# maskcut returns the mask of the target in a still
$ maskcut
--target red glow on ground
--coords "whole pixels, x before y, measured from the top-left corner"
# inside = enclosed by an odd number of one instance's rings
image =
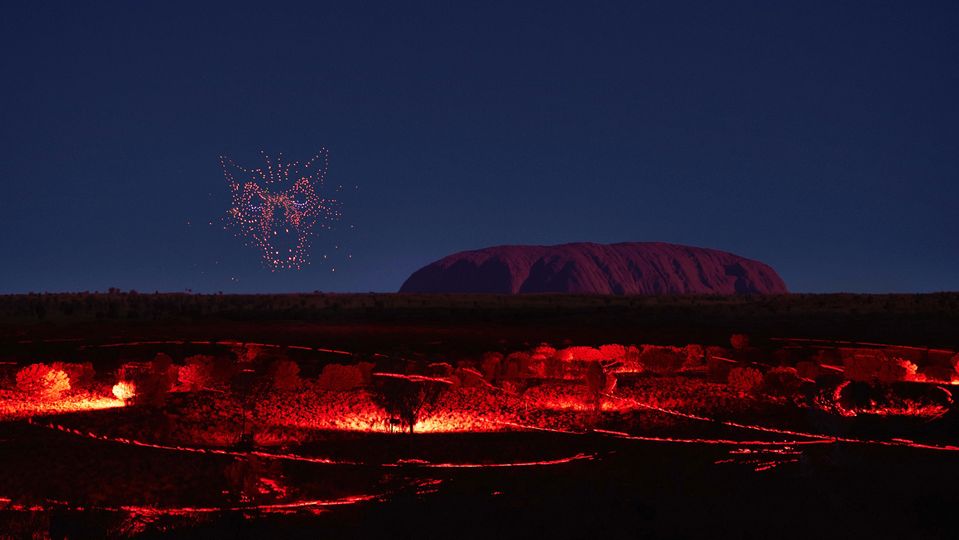
[[[0,393],[0,420],[10,420],[40,416],[54,415],[85,411],[100,410],[125,406],[124,401],[115,397],[84,394],[60,397],[56,399],[33,399],[27,400],[17,396],[4,396]]]

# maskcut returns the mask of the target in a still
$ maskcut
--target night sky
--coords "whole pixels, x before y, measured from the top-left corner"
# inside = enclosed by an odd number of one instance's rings
[[[500,244],[641,241],[664,241],[722,249],[772,264],[794,292],[921,292],[959,289],[959,2],[715,2],[609,3],[456,2],[429,4],[343,2],[284,5],[263,1],[251,4],[14,2],[4,4],[0,25],[2,64],[0,139],[3,195],[0,199],[0,292],[107,290],[226,292],[395,291],[413,270],[451,252]],[[338,229],[315,240],[312,265],[302,271],[270,272],[255,251],[222,227],[231,199],[217,158],[224,153],[241,164],[258,165],[260,150],[306,159],[323,146],[331,152],[328,186],[344,185]]]

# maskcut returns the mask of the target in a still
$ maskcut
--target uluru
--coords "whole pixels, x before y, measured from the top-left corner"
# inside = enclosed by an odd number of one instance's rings
[[[783,294],[788,293],[785,283],[773,268],[764,263],[719,250],[658,242],[628,242],[615,244],[575,243],[548,246],[526,245],[507,245],[454,253],[415,271],[403,284],[399,292],[414,293],[559,293],[624,295]]]

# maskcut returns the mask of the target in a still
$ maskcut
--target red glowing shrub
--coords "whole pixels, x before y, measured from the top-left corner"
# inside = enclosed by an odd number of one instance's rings
[[[71,389],[69,375],[61,369],[56,369],[41,363],[26,366],[18,371],[16,375],[16,387],[22,393],[34,398],[46,400],[56,400]]]
[[[730,336],[730,344],[734,350],[740,351],[748,349],[750,345],[750,340],[748,335],[746,334],[737,333]]]
[[[770,370],[763,375],[763,389],[768,393],[775,396],[793,396],[798,394],[803,384],[803,379],[800,377],[796,368],[788,367],[777,367]]]
[[[213,361],[212,357],[204,355],[194,355],[186,359],[186,364],[178,369],[178,380],[181,386],[190,391],[195,391],[210,388],[213,384]]]
[[[552,347],[549,343],[544,342],[539,345],[535,347],[532,352],[534,354],[539,354],[547,357],[555,355],[557,351],[556,347]]]
[[[917,372],[917,365],[904,359],[890,357],[881,351],[869,351],[859,353],[846,357],[843,362],[845,375],[849,380],[860,381],[874,381],[889,382],[913,380]]]
[[[260,357],[264,355],[266,351],[265,347],[259,344],[244,344],[232,348],[232,352],[236,355],[237,361],[242,364],[248,364],[252,363]]]
[[[556,349],[547,344],[543,343],[532,350],[530,354],[531,358],[540,359],[544,361],[556,355]]]
[[[483,355],[481,362],[481,370],[485,379],[493,384],[499,379],[501,366],[503,362],[503,354],[496,352],[488,352]]]
[[[689,344],[685,347],[686,359],[681,369],[698,369],[706,367],[706,354],[705,349],[702,345],[696,344]]]
[[[300,371],[299,365],[294,361],[286,359],[281,359],[273,362],[270,367],[270,374],[273,388],[283,391],[294,390],[301,386]]]
[[[133,398],[136,394],[136,388],[133,383],[126,381],[120,381],[112,387],[112,394],[118,399],[125,401]]]
[[[91,362],[75,363],[54,362],[51,369],[60,370],[67,374],[70,384],[70,391],[85,391],[93,388],[95,376],[95,370]]]
[[[763,375],[758,369],[747,367],[734,367],[729,372],[727,383],[730,388],[742,394],[752,393],[758,390],[763,384]]]
[[[599,346],[598,350],[603,359],[612,360],[616,360],[623,359],[627,353],[627,348],[619,344],[607,344]]]
[[[597,361],[607,359],[599,349],[586,346],[574,346],[559,350],[558,350],[556,354],[560,360],[566,362],[578,360],[583,361]]]

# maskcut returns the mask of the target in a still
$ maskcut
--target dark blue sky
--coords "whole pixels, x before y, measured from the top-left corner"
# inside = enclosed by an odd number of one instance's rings
[[[125,289],[173,291],[393,291],[417,267],[454,251],[508,243],[606,242],[656,240],[718,248],[770,263],[796,292],[959,290],[959,6],[956,2],[715,2],[607,3],[458,2],[429,4],[347,2],[282,5],[264,1],[204,6],[156,2],[6,4],[0,22],[2,65],[0,136],[3,195],[0,199],[0,292]],[[230,199],[217,159],[221,153],[254,165],[260,150],[307,158],[323,145],[331,150],[330,183],[360,187],[344,194],[341,229],[318,240],[313,259],[320,260],[327,242],[340,244],[354,256],[347,262],[272,274],[255,252],[220,227]]]

